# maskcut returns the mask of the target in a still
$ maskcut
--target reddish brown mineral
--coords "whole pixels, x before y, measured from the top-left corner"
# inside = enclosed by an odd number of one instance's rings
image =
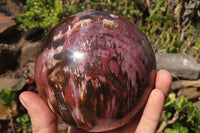
[[[127,20],[119,16],[110,13],[94,11],[85,12],[79,13],[66,19],[57,25],[47,36],[40,50],[36,64],[36,81],[39,93],[55,114],[61,117],[68,124],[85,130],[91,132],[96,132],[114,129],[124,125],[132,119],[144,106],[150,93],[154,86],[156,67],[154,53],[149,42],[143,33],[133,24]]]

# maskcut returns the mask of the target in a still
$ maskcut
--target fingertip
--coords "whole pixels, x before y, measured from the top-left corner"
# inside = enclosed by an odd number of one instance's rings
[[[167,97],[171,88],[172,81],[172,77],[171,73],[166,70],[159,70],[157,73],[155,87],[156,88],[162,91],[165,96],[166,97]]]
[[[19,99],[22,104],[27,109],[27,104],[29,104],[30,97],[36,97],[34,95],[36,95],[35,93],[29,91],[25,91],[23,92],[19,95]],[[37,96],[36,96],[37,97]]]
[[[40,96],[33,92],[28,91],[24,91],[26,92],[22,92],[19,96],[19,99],[24,106],[26,108],[31,119],[32,126],[33,132],[50,133],[56,133],[58,130],[57,124],[57,120],[55,116],[51,111],[47,105],[42,99]]]
[[[160,78],[167,79],[168,83],[170,84],[172,81],[172,76],[170,72],[166,70],[162,69],[164,70],[159,70],[157,73],[157,78]]]
[[[23,92],[19,95],[19,99],[22,105],[26,108],[27,108],[26,105],[26,103],[24,99],[24,92]]]
[[[164,69],[160,70],[158,72],[159,75],[165,75],[166,78],[168,78],[172,79],[172,76],[170,72]]]

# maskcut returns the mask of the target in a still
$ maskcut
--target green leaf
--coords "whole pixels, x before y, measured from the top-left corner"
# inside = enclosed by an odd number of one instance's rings
[[[180,133],[188,133],[189,132],[187,127],[181,126],[180,131]]]
[[[174,93],[170,93],[164,106],[164,108],[172,107],[176,106],[175,99],[176,101],[176,95]]]
[[[151,17],[155,14],[160,7],[165,1],[163,0],[158,0],[156,6],[151,13],[150,16]]]
[[[31,127],[31,123],[30,118],[28,114],[24,114],[16,118],[17,127],[19,128],[23,128],[23,129],[27,130]]]
[[[167,112],[167,119],[168,119],[172,117],[172,113],[171,112]]]
[[[196,50],[200,50],[200,42],[198,41],[196,42],[195,43],[194,47]]]
[[[166,128],[164,131],[164,133],[176,133],[176,131],[172,130],[174,129]]]
[[[15,99],[15,95],[11,88],[6,88],[2,89],[2,91],[0,93],[0,104],[6,105],[7,106],[11,106]]]
[[[179,103],[177,104],[179,109],[182,109],[188,102],[188,100],[183,96],[181,96],[180,99]]]
[[[177,133],[188,133],[188,128],[187,128],[183,126],[178,122],[173,125],[174,129]]]

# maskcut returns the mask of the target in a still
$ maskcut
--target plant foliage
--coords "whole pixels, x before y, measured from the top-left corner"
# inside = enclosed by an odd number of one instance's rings
[[[18,128],[18,131],[26,131],[26,132],[30,131],[31,127],[31,123],[30,118],[28,114],[23,114],[19,116],[16,118],[16,124]]]
[[[26,5],[24,7],[25,12],[24,13],[19,15],[19,22],[23,23],[20,25],[23,30],[27,31],[27,30],[32,28],[39,27],[46,29],[50,28],[57,24],[59,21],[59,15],[61,15],[63,13],[62,0],[27,0],[26,3]]]
[[[165,104],[164,109],[163,116],[161,120],[161,124],[160,127],[164,128],[159,130],[163,131],[164,129],[164,133],[199,133],[200,131],[200,113],[197,109],[195,105],[191,102],[190,102],[183,96],[182,95],[178,101],[174,93],[171,93],[168,98]],[[163,127],[161,126],[166,125]]]
[[[2,91],[0,93],[0,104],[5,105],[9,107],[11,107],[13,102],[14,102],[15,98],[15,94],[12,90],[11,88],[6,88],[2,89]]]

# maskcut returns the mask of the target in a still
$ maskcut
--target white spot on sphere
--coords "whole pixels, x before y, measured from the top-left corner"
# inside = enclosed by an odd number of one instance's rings
[[[62,37],[63,35],[61,31],[56,35],[54,36],[53,41],[55,41]]]
[[[110,16],[111,17],[115,19],[118,19],[118,16],[113,14],[109,14]]]
[[[111,25],[111,26],[115,24],[114,21],[114,20],[103,19],[103,25]]]

